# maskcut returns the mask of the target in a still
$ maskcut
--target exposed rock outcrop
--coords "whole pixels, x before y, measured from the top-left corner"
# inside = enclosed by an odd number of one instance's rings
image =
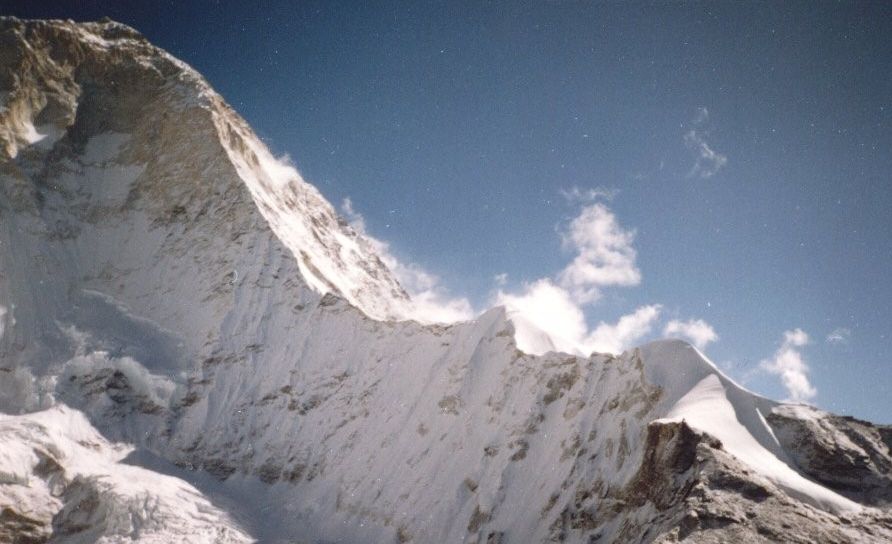
[[[875,425],[855,418],[832,415],[804,406],[779,406],[767,418],[779,441],[798,467],[815,480],[832,489],[859,502],[873,505],[892,506],[892,427]]]

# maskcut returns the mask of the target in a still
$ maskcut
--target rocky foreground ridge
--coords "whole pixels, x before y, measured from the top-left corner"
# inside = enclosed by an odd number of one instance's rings
[[[517,349],[512,322],[498,307],[472,321],[446,325],[413,322],[412,302],[374,251],[293,168],[275,159],[244,122],[194,70],[147,42],[137,31],[115,22],[27,21],[0,17],[0,412],[0,524],[0,542],[479,542],[892,542],[892,429],[760,397],[739,387],[690,345],[661,340],[621,354],[532,356]]]

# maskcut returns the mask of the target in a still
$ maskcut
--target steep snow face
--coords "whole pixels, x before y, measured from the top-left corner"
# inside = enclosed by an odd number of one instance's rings
[[[2,73],[5,102],[0,114],[0,133],[6,156],[0,163],[0,273],[0,303],[5,309],[6,333],[0,337],[0,354],[15,378],[0,385],[0,407],[31,409],[51,403],[41,378],[78,353],[96,350],[133,358],[153,370],[183,380],[182,372],[219,353],[239,352],[290,330],[289,315],[327,292],[335,293],[374,318],[398,318],[413,314],[411,301],[365,240],[338,218],[329,204],[291,168],[275,161],[246,125],[192,69],[149,44],[133,30],[119,24],[23,22],[7,18],[0,21],[5,40]],[[265,324],[270,308],[288,305],[275,329]],[[22,136],[36,126],[44,138]]]
[[[202,246],[220,243],[212,239],[193,240],[188,234],[197,214],[208,214],[220,237],[229,236],[228,242],[258,230],[275,232],[275,244],[283,244],[295,257],[302,281],[321,294],[331,292],[343,297],[369,315],[382,320],[414,316],[412,302],[366,241],[336,215],[331,205],[291,167],[274,159],[250,129],[191,68],[151,45],[132,29],[115,23],[76,25],[36,22],[25,24],[8,18],[0,22],[0,30],[9,37],[2,70],[7,78],[6,103],[0,114],[0,136],[5,146],[8,199],[15,207],[30,206],[45,229],[63,230],[56,237],[72,240],[83,222],[89,222],[104,237],[125,222],[133,228],[127,244],[142,250],[177,243],[184,249],[194,242]],[[240,250],[220,246],[221,258],[198,261],[203,266],[234,265],[218,272],[236,284],[248,271],[229,258]],[[116,267],[126,270],[158,269],[147,262],[128,264],[117,258]],[[157,239],[171,223],[184,226],[175,240]],[[72,195],[82,202],[81,217],[71,218]],[[104,255],[85,255],[80,243],[77,258],[92,261]],[[91,262],[83,262],[72,271],[84,274]],[[39,180],[36,189],[21,178]],[[202,338],[207,331],[190,331]],[[26,202],[28,196],[45,200]],[[62,211],[60,200],[70,206]]]
[[[226,513],[215,507],[193,487],[183,481],[121,462],[133,448],[124,445],[110,443],[100,435],[80,413],[62,405],[48,410],[23,416],[0,415],[0,503],[4,514],[0,519],[0,540],[7,542],[40,542],[51,537],[75,544],[124,542],[153,543],[172,542],[219,543],[244,543],[253,541],[232,520]]]
[[[414,316],[412,301],[373,250],[369,241],[356,234],[314,187],[305,182],[295,168],[273,157],[242,121],[231,115],[215,112],[214,118],[223,141],[223,146],[241,178],[249,189],[260,210],[280,240],[292,251],[298,262],[301,273],[310,286],[321,293],[330,292],[344,297],[371,317],[378,319],[405,319]]]
[[[244,123],[194,71],[146,42],[130,28],[113,23],[24,22],[0,18],[3,40],[0,72],[5,108],[0,114],[0,300],[0,409],[13,413],[43,409],[88,434],[72,413],[51,411],[60,400],[80,411],[106,436],[178,464],[184,474],[207,474],[220,481],[221,492],[253,506],[246,530],[266,541],[591,541],[647,541],[678,528],[704,468],[694,463],[701,453],[716,461],[700,485],[725,485],[724,506],[742,511],[764,501],[833,525],[821,507],[851,517],[850,523],[872,526],[874,514],[801,477],[802,466],[815,467],[767,422],[778,405],[739,388],[687,343],[660,341],[620,355],[577,356],[553,352],[537,357],[518,349],[517,334],[543,352],[563,347],[496,308],[468,322],[437,326],[396,319],[413,314],[411,302],[373,251],[293,169],[275,160]],[[25,461],[32,439],[20,433],[13,439],[26,445],[0,463],[0,470],[18,474],[39,469]],[[71,469],[88,474],[117,471],[119,456]],[[642,494],[643,476],[666,477],[680,485]],[[165,479],[164,501],[175,504],[183,489]],[[41,519],[69,508],[48,499]],[[131,504],[132,489],[123,484],[121,504]],[[130,471],[135,485],[155,480]],[[758,526],[743,524],[745,536],[760,534]],[[651,463],[655,459],[683,460],[670,466]],[[689,519],[685,527],[715,528]]]

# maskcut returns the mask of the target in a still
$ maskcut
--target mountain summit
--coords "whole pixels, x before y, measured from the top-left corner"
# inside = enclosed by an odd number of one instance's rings
[[[529,354],[517,349],[512,320],[498,307],[470,321],[447,325],[416,322],[414,304],[366,238],[354,231],[294,168],[273,157],[248,126],[194,70],[146,41],[137,31],[116,22],[27,21],[0,17],[0,411],[0,542],[476,542],[875,542],[892,540],[892,429],[760,397],[738,386],[693,347],[680,341],[657,341],[621,354]]]

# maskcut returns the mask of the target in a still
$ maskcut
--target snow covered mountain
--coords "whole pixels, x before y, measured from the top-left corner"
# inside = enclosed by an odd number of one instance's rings
[[[254,539],[266,542],[892,542],[892,429],[755,396],[726,377],[699,351],[680,341],[658,341],[621,354],[526,354],[517,348],[512,320],[498,307],[471,321],[452,324],[419,323],[413,302],[374,251],[293,168],[275,159],[244,122],[196,72],[121,24],[0,19],[0,410],[10,415],[0,417],[0,542],[239,542]]]

